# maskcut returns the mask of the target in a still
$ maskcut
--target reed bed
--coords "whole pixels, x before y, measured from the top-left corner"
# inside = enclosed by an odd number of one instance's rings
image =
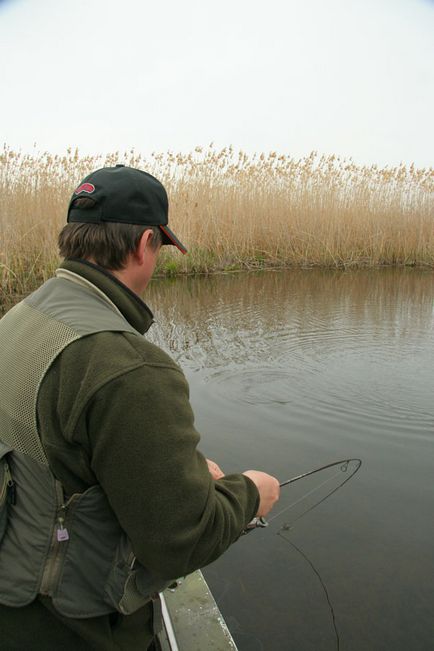
[[[358,166],[350,159],[319,155],[315,152],[299,160],[275,152],[253,156],[229,147],[220,150],[198,147],[188,154],[168,152],[142,156],[133,150],[94,156],[81,156],[77,150],[68,149],[63,156],[46,153],[24,154],[5,146],[0,154],[0,290],[3,296],[27,293],[52,274],[57,264],[57,234],[65,221],[66,207],[73,190],[85,175],[96,168],[120,162],[145,169],[159,178],[168,190],[170,202],[170,225],[189,249],[189,255],[183,256],[172,247],[165,247],[156,273],[163,274],[192,273],[268,267],[304,266],[346,267],[389,265],[426,265],[434,268],[434,170],[402,165],[396,167]]]

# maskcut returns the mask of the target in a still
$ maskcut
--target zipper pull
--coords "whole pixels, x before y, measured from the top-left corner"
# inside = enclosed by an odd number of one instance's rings
[[[5,466],[5,476],[7,479],[7,500],[8,504],[15,505],[16,503],[16,485],[12,477],[8,463],[6,461]]]
[[[69,533],[66,527],[63,526],[64,522],[64,518],[60,515],[58,518],[57,532],[56,533],[57,541],[60,542],[68,541],[69,539]]]

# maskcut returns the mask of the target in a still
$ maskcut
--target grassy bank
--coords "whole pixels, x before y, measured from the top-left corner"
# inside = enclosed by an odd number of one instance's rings
[[[115,152],[106,156],[80,156],[77,151],[68,150],[63,156],[52,156],[47,153],[31,155],[17,153],[5,146],[0,155],[0,290],[2,294],[27,293],[52,273],[58,262],[56,244],[57,233],[65,221],[66,207],[71,193],[83,176],[95,168],[120,162],[147,170],[159,178],[167,187],[170,201],[170,225],[189,248],[189,256],[184,256],[166,246],[157,272],[164,274],[204,272],[249,268],[317,265],[339,267],[394,264],[434,266],[434,170],[402,165],[394,168],[360,167],[349,160],[312,154],[300,160],[273,153],[252,156],[227,148],[220,151],[198,148],[190,154],[155,153],[145,158],[132,151],[124,153]]]

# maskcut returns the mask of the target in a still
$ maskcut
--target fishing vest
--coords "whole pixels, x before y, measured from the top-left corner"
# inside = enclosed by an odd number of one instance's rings
[[[104,615],[116,611],[130,615],[169,584],[153,575],[136,560],[130,541],[121,528],[101,487],[97,484],[82,493],[65,497],[63,487],[51,471],[38,434],[37,411],[38,392],[44,377],[54,360],[70,343],[88,335],[104,331],[128,332],[141,336],[128,322],[105,294],[80,276],[61,270],[58,277],[50,279],[35,292],[9,311],[0,321],[0,603],[11,607],[22,607],[32,602],[39,594],[50,596],[57,611],[67,617],[84,618]]]

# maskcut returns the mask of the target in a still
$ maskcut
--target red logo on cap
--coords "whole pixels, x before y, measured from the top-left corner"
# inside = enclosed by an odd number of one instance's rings
[[[74,192],[74,194],[79,194],[83,192],[89,193],[93,193],[95,191],[95,187],[93,184],[89,183],[82,183]]]

